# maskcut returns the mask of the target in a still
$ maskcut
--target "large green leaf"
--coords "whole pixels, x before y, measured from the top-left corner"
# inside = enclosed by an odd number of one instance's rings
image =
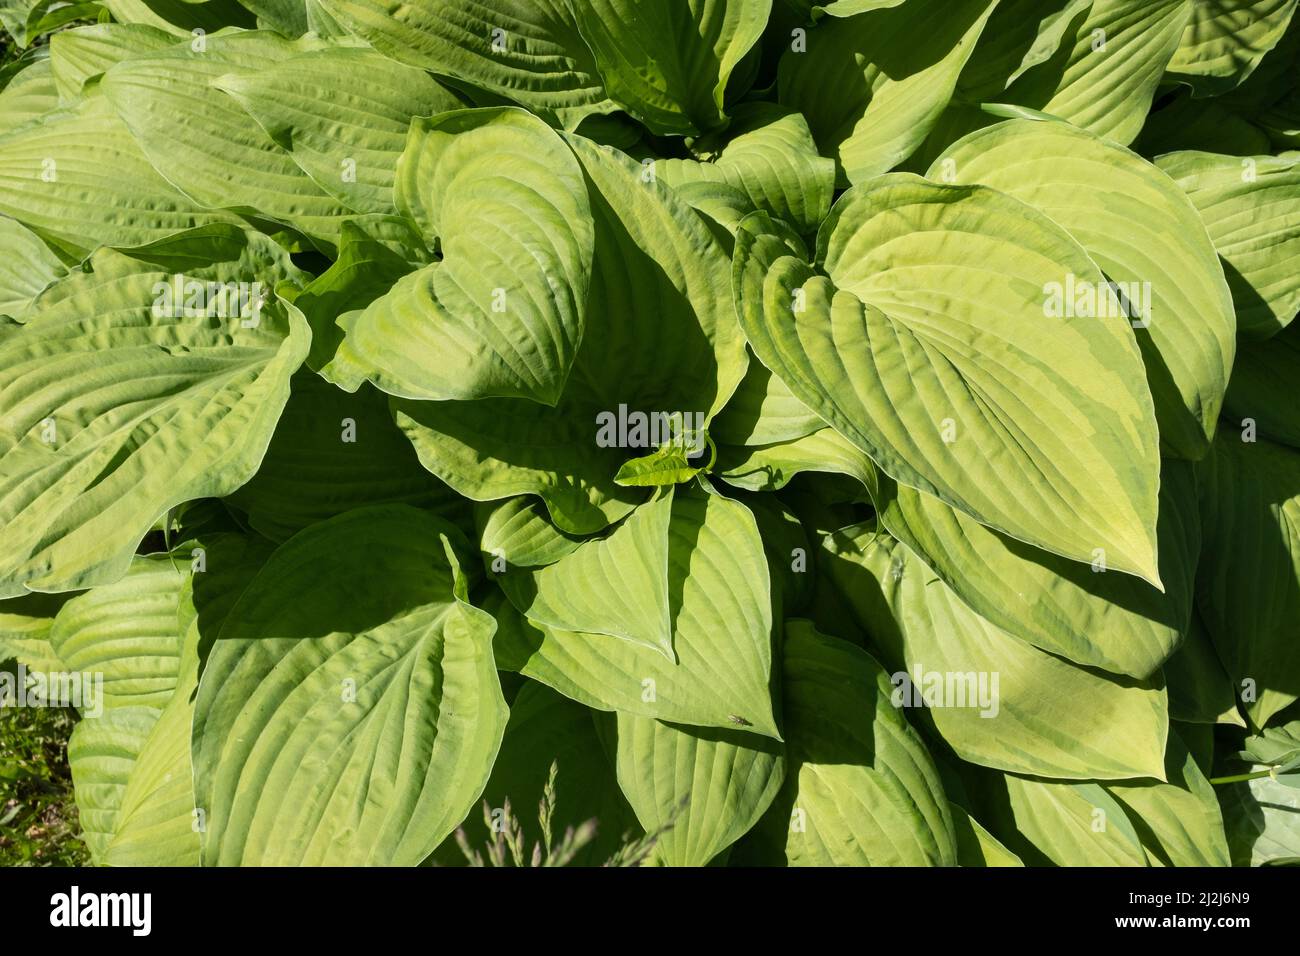
[[[1005,89],[1032,69],[1050,60],[1067,40],[1072,42],[1080,22],[1093,4],[1091,0],[1000,0],[960,75],[955,98],[966,103],[997,101]]]
[[[314,182],[236,101],[216,85],[216,81],[234,75],[263,71],[272,64],[319,45],[315,40],[292,42],[272,32],[242,31],[123,60],[105,73],[99,85],[158,172],[193,200],[204,206],[254,214],[290,225],[328,244],[335,243],[346,208]]]
[[[96,862],[108,865],[151,866],[198,865],[199,833],[206,823],[195,807],[190,755],[190,731],[201,644],[214,633],[222,613],[247,584],[268,555],[271,547],[260,539],[236,535],[213,535],[178,546],[171,554],[138,558],[124,580],[95,590],[77,600],[60,623],[73,660],[106,670],[111,692],[103,715],[86,715],[74,731],[68,750],[78,803],[88,818],[87,839]],[[157,690],[160,670],[175,682],[171,691]]]
[[[747,358],[730,293],[730,267],[724,251],[697,215],[661,183],[642,180],[640,164],[572,135],[568,139],[588,175],[596,237],[586,328],[563,398],[554,409],[519,400],[487,400],[472,402],[396,402],[397,421],[413,442],[423,464],[460,493],[478,502],[529,493],[541,496],[556,524],[569,533],[593,533],[624,516],[645,493],[616,485],[614,477],[623,462],[651,448],[603,447],[598,441],[603,416],[667,412],[700,417],[705,424],[725,404],[744,374]]]
[[[489,4],[458,4],[437,0],[395,5],[382,0],[322,0],[324,10],[383,53],[473,86],[494,97],[512,100],[572,130],[584,117],[624,108],[658,133],[682,134],[702,131],[723,122],[723,97],[731,72],[763,31],[771,0],[732,4],[716,0],[657,3],[610,0],[580,3],[569,0],[510,0]]]
[[[612,112],[617,107],[607,96],[594,55],[578,32],[584,9],[567,0],[496,0],[492,3],[431,0],[398,3],[391,0],[320,0],[319,6],[327,14],[385,55],[518,103],[549,120],[555,118],[571,129],[587,114]]]
[[[830,208],[835,180],[834,161],[820,156],[804,116],[775,104],[754,102],[738,105],[725,132],[699,138],[692,148],[698,159],[664,159],[655,161],[655,174],[674,189],[693,182],[717,182],[735,186],[747,196],[753,208],[764,210],[794,226],[801,233],[814,232]]]
[[[337,320],[366,307],[389,290],[395,282],[430,259],[423,239],[407,219],[397,216],[348,218],[341,225],[337,257],[331,266],[293,296],[294,304],[302,311],[312,330],[312,343],[307,363],[310,368],[321,372],[334,357],[345,334]]]
[[[1293,323],[1272,338],[1264,341],[1243,343],[1238,352],[1225,400],[1224,417],[1230,431],[1237,431],[1253,427],[1257,435],[1300,450],[1300,405],[1293,400],[1295,383],[1300,379],[1300,324]]]
[[[137,245],[230,216],[205,211],[173,187],[154,170],[124,124],[101,95],[90,95],[74,106],[0,140],[0,211],[53,239],[80,257],[101,245]]]
[[[1072,274],[1096,285],[1105,281],[1084,251],[1060,227],[1017,200],[983,186],[943,186],[899,173],[853,188],[838,201],[818,234],[818,261],[826,275],[793,257],[777,239],[742,231],[735,248],[735,289],[742,325],[756,354],[803,401],[901,483],[926,492],[1012,537],[1076,560],[1093,561],[1101,550],[1107,566],[1158,582],[1155,537],[1159,468],[1156,424],[1133,333],[1124,318],[1049,318],[1044,290]]]
[[[214,79],[211,84],[233,96],[324,191],[358,213],[394,214],[393,189],[396,163],[406,144],[411,116],[425,116],[459,108],[461,101],[422,71],[403,65],[365,48],[334,47],[306,52],[271,64],[262,70],[234,73]]]
[[[751,491],[772,491],[782,489],[798,474],[809,471],[844,474],[863,482],[864,490],[874,487],[878,474],[869,457],[860,449],[832,428],[824,427],[813,433],[790,441],[761,446],[728,447],[720,450],[716,472],[729,485]]]
[[[0,483],[0,514],[7,529],[0,551],[0,593],[69,590],[112,581],[124,575],[136,545],[162,514],[183,501],[229,494],[254,475],[289,392],[289,378],[307,354],[309,331],[294,308],[273,303],[240,311],[227,299],[206,300],[206,311],[176,299],[167,307],[160,294],[181,278],[195,283],[239,281],[272,285],[285,271],[260,253],[261,245],[242,243],[236,234],[198,236],[192,244],[196,255],[208,252],[212,264],[183,276],[105,249],[90,259],[91,272],[73,273],[43,294],[26,326],[0,328],[0,456],[5,464]]]
[[[1018,856],[1009,850],[978,821],[960,806],[950,801],[950,810],[956,835],[958,864],[965,867],[1022,867],[1023,863]]]
[[[1191,0],[1192,17],[1183,32],[1179,46],[1167,68],[1166,79],[1186,83],[1200,96],[1217,95],[1237,86],[1253,72],[1263,58],[1281,40],[1297,9],[1297,0]]]
[[[1107,278],[1122,289],[1147,369],[1162,445],[1166,453],[1193,460],[1203,457],[1212,440],[1234,356],[1236,327],[1231,294],[1218,264],[1215,249],[1194,206],[1169,177],[1130,151],[1063,123],[1014,120],[973,133],[949,148],[927,175],[937,180],[946,171],[954,182],[983,184],[1007,193],[1039,209],[1078,240]]]
[[[225,500],[248,513],[251,527],[272,539],[282,541],[311,524],[365,504],[400,503],[449,509],[462,501],[420,466],[411,446],[392,421],[386,398],[367,385],[354,394],[343,392],[306,369],[293,376],[290,397],[254,478]]]
[[[823,153],[835,157],[843,179],[858,184],[893,168],[919,146],[950,101],[960,73],[996,3],[991,0],[912,0],[906,3],[865,12],[847,19],[829,18],[808,32],[806,50],[791,49],[782,58],[779,75],[779,100],[804,114]]]
[[[20,597],[0,601],[0,662],[15,659],[32,672],[62,672],[67,669],[58,658],[48,638],[55,615],[72,594],[55,595],[31,593]]]
[[[1001,776],[1002,787],[993,776],[987,778],[985,803],[994,805],[995,832],[1030,866],[1144,867],[1148,861],[1139,837],[1121,804],[1096,783],[1069,783],[1040,780],[1006,774]]]
[[[754,732],[778,738],[770,689],[772,652],[771,582],[755,519],[742,504],[721,497],[678,490],[672,496],[666,557],[668,608],[675,664],[657,648],[603,634],[576,632],[529,623],[509,608],[497,610],[502,621],[495,644],[502,667],[519,671],[591,707],[706,727],[750,726]],[[575,590],[593,586],[574,577],[567,581]],[[579,551],[546,569],[562,569]],[[511,569],[505,576],[525,573]],[[617,577],[609,584],[622,587]],[[597,592],[609,601],[608,591]]]
[[[60,260],[37,235],[15,220],[0,217],[0,315],[6,315],[19,321],[25,318],[33,299],[66,271]]]
[[[1078,667],[1014,638],[972,611],[906,548],[866,524],[838,530],[822,543],[827,560],[818,565],[829,575],[894,671],[897,702],[908,707],[926,703],[925,712],[940,735],[963,760],[1016,773],[1076,780],[1100,780],[1148,777],[1163,779],[1168,714],[1164,686],[1145,685]]]
[[[536,569],[508,568],[498,581],[514,605],[529,618],[548,627],[607,635],[658,650],[673,661],[673,614],[670,605],[670,524],[674,511],[674,493],[670,490],[636,509],[606,536],[585,542],[557,562]]]
[[[671,866],[704,866],[746,833],[771,805],[783,783],[786,767],[784,746],[772,739],[740,730],[710,729],[665,723],[651,718],[622,713],[605,717],[604,724],[612,738],[619,786],[647,832],[670,826],[656,841],[651,861]]]
[[[107,711],[101,718],[80,720],[69,741],[67,755],[75,790],[82,836],[93,860],[102,859],[114,833],[123,798],[138,756],[158,722],[159,709],[151,707],[129,706]]]
[[[751,360],[745,375],[726,406],[714,420],[709,430],[710,436],[720,443],[728,445],[761,446],[790,441],[807,436],[825,427],[825,422],[814,412],[796,398],[785,383],[760,362]]]
[[[1300,644],[1295,623],[1300,619],[1300,452],[1266,442],[1245,442],[1234,432],[1226,432],[1216,442],[1214,459],[1205,470],[1205,543],[1197,576],[1198,606],[1215,649],[1256,727],[1264,727],[1272,716],[1300,698]]]
[[[1281,784],[1266,775],[1249,781],[1231,784],[1220,788],[1220,798],[1234,866],[1258,866],[1266,864],[1300,864],[1300,789]]]
[[[479,533],[480,551],[496,573],[503,573],[510,567],[532,568],[549,565],[574,552],[584,542],[580,537],[564,533],[546,519],[545,510],[537,498],[519,496],[502,501],[479,505],[475,509],[476,523]]]
[[[1198,613],[1193,613],[1190,627],[1177,651],[1165,662],[1164,671],[1169,699],[1169,712],[1172,719],[1194,724],[1211,724],[1222,723],[1245,727],[1246,722],[1237,710],[1237,698],[1233,685],[1207,633]]]
[[[442,258],[404,277],[346,326],[346,335],[328,371],[330,377],[350,390],[365,378],[392,395],[425,400],[523,398],[553,406],[560,400],[583,335],[595,235],[581,168],[564,142],[538,119],[515,107],[456,111],[414,121],[397,167],[396,203],[421,228],[431,246],[437,238]]]
[[[114,64],[134,56],[149,53],[178,43],[174,35],[156,27],[139,23],[113,23],[109,22],[78,27],[57,32],[50,37],[50,59],[60,99],[66,102],[78,98],[87,82],[101,75]]]
[[[176,690],[180,673],[181,641],[177,623],[182,589],[190,570],[185,556],[166,553],[134,557],[125,576],[113,583],[97,587],[68,601],[57,614],[50,632],[51,646],[66,668],[91,681],[103,680],[102,705],[105,709],[120,707],[151,707],[160,711]]]
[[[1230,866],[1229,853],[1221,812],[1214,788],[1199,768],[1181,739],[1171,729],[1165,757],[1167,782],[1147,782],[1128,784],[1107,784],[1106,789],[1127,811],[1150,860],[1169,866]]]
[[[1300,156],[1238,157],[1196,152],[1180,152],[1160,157],[1157,164],[1183,188],[1201,215],[1223,263],[1236,308],[1238,328],[1244,336],[1254,339],[1268,338],[1287,326],[1300,310],[1300,176]]]
[[[9,133],[30,126],[39,124],[44,117],[59,106],[58,90],[51,62],[46,58],[35,62],[21,71],[0,92],[0,134]]]
[[[773,848],[774,860],[796,866],[828,866],[955,865],[958,851],[951,813],[936,769],[920,738],[890,701],[890,683],[880,665],[858,647],[818,632],[805,621],[791,621],[786,624],[784,648],[784,710],[787,729],[787,772],[783,790],[760,825],[760,839]]]
[[[255,26],[255,16],[235,0],[157,0],[101,0],[103,6],[109,10],[115,21],[121,24],[141,24],[154,27],[190,41],[199,35],[191,32],[197,30],[210,34],[230,26],[249,29]]]
[[[700,132],[724,123],[724,95],[733,71],[763,32],[771,9],[771,0],[754,0],[739,4],[725,0],[676,0],[672,2],[646,2],[642,0],[590,0],[573,4],[583,38],[591,50],[609,97],[655,132],[663,134],[688,134]]]
[[[927,494],[880,479],[875,496],[882,526],[910,547],[971,609],[999,628],[1042,649],[1077,663],[1141,679],[1150,678],[1171,654],[1186,631],[1192,611],[1193,580],[1201,543],[1197,496],[1192,465],[1167,459],[1162,469],[1158,531],[1160,570],[1166,593],[1131,575],[1109,572],[1100,564],[1086,565],[1037,549],[986,527]]]
[[[1189,0],[1094,0],[1086,16],[1074,20],[1062,46],[1049,60],[1024,74],[999,97],[998,101],[1027,107],[1055,116],[1122,145],[1130,144],[1140,131],[1165,70],[1174,54],[1191,13]]]
[[[207,816],[202,858],[206,864],[415,864],[426,858],[468,811],[485,785],[508,718],[491,650],[492,618],[464,601],[464,584],[447,541],[453,527],[407,505],[385,505],[355,510],[313,526],[278,549],[241,597],[212,645],[199,686],[192,732],[197,803]]]

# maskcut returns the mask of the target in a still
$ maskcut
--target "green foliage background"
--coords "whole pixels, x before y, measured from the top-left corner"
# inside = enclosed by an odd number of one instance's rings
[[[511,0],[490,4],[358,0],[0,0],[0,660],[83,679],[103,706],[0,712],[0,862],[120,865],[1276,865],[1300,861],[1300,262],[1300,19],[1297,0]]]

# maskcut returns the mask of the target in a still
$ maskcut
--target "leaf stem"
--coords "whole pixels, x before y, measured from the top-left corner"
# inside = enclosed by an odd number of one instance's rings
[[[1216,785],[1243,782],[1271,775],[1273,771],[1271,768],[1250,773],[1214,778],[1208,780],[1212,785]]]

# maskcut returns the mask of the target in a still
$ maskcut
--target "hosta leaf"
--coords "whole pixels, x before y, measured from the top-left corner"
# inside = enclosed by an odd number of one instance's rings
[[[580,401],[563,400],[557,409],[522,400],[485,400],[470,402],[397,401],[392,404],[397,423],[412,443],[423,465],[460,494],[475,501],[491,501],[523,494],[539,495],[551,518],[564,531],[577,534],[593,534],[626,516],[646,494],[644,490],[621,487],[612,480],[627,455],[624,449],[600,447],[595,440],[598,425],[594,408],[588,414]]]
[[[818,257],[830,278],[788,255],[776,240],[741,232],[735,252],[735,283],[741,321],[754,352],[808,405],[901,483],[925,491],[1010,536],[1076,560],[1092,561],[1102,549],[1108,566],[1159,582],[1154,553],[1158,466],[1156,426],[1136,344],[1125,320],[1048,318],[1042,290],[1071,273],[1098,284],[1104,280],[1082,249],[1054,224],[1017,200],[984,187],[943,186],[896,174],[856,188],[839,200],[819,232]],[[999,316],[996,333],[988,325],[989,315]]]
[[[513,604],[530,618],[549,627],[607,635],[656,649],[673,661],[673,617],[669,604],[670,537],[669,524],[674,512],[674,495],[671,491],[637,508],[605,537],[587,541],[555,563],[534,570],[510,569],[499,580]]]
[[[796,398],[785,383],[760,362],[751,360],[745,375],[728,404],[718,415],[709,429],[710,436],[723,445],[761,446],[791,441],[807,436],[825,427],[825,422],[814,412]]]
[[[256,15],[260,26],[268,26],[287,36],[298,36],[308,31],[309,26],[305,0],[239,0],[240,4]]]
[[[269,65],[311,48],[317,41],[291,42],[271,32],[252,31],[205,38],[200,51],[185,45],[122,61],[105,72],[99,86],[158,171],[196,202],[206,206],[256,214],[288,224],[329,244],[336,242],[340,221],[347,209],[318,186],[216,82],[229,75],[264,71]],[[184,117],[184,125],[177,129],[176,117]]]
[[[0,25],[17,43],[20,47],[27,45],[26,24],[30,14],[37,4],[37,0],[5,0],[0,5]]]
[[[1028,865],[1143,867],[1149,864],[1137,833],[1120,803],[1095,783],[1069,783],[1046,781],[1004,774],[1005,796],[990,777],[987,803],[999,802],[998,826],[995,830]]]
[[[250,29],[255,26],[255,16],[234,0],[200,0],[196,3],[189,0],[102,0],[102,4],[110,11],[115,21],[122,24],[145,24],[189,40],[196,36],[192,31],[197,30],[212,33],[230,26]]]
[[[70,108],[49,116],[45,121],[0,140],[0,211],[53,239],[80,257],[102,244],[127,246],[140,244],[230,216],[203,210],[155,172],[129,131],[102,96],[92,95]]]
[[[864,651],[844,641],[818,633],[805,621],[790,621],[785,628],[784,663],[784,709],[787,732],[787,768],[785,786],[760,826],[764,841],[775,846],[777,858],[792,866],[860,865],[955,865],[958,849],[951,814],[936,768],[919,737],[890,701],[890,684],[882,668]]]
[[[123,579],[93,589],[68,601],[57,614],[50,632],[51,646],[67,669],[94,683],[97,677],[102,680],[102,706],[106,709],[121,707],[150,707],[161,710],[171,698],[179,680],[182,635],[177,631],[181,593],[190,569],[185,557],[166,553],[135,557]]]
[[[1023,867],[1023,862],[960,806],[950,801],[949,805],[956,837],[958,864],[965,867]]]
[[[176,36],[156,27],[140,23],[101,23],[59,31],[50,37],[50,60],[60,99],[66,102],[79,98],[87,81],[102,74],[114,64],[134,56],[149,53],[178,43]]]
[[[1183,188],[1201,215],[1223,263],[1236,308],[1238,328],[1245,337],[1256,339],[1271,337],[1290,323],[1300,308],[1300,209],[1300,157],[1240,157],[1193,152],[1180,152],[1161,157],[1157,164]]]
[[[201,639],[215,630],[211,591],[232,602],[268,555],[270,548],[258,539],[235,535],[215,535],[180,546],[171,554],[138,558],[127,578],[82,596],[59,625],[74,632],[67,638],[78,665],[105,669],[111,692],[103,715],[87,714],[74,731],[69,750],[78,803],[94,823],[87,836],[95,861],[104,865],[198,865],[199,831],[204,822],[195,812],[190,756],[190,732]],[[159,670],[166,670],[175,687],[168,692],[128,693],[157,687]],[[94,663],[88,662],[88,647],[93,651]]]
[[[0,217],[0,315],[6,315],[23,322],[34,298],[57,278],[64,274],[66,268],[38,236],[15,220]]]
[[[1286,724],[1265,729],[1260,734],[1247,738],[1242,757],[1256,763],[1279,767],[1290,767],[1296,765],[1300,758],[1300,720],[1292,720]]]
[[[15,659],[32,672],[60,672],[66,670],[49,641],[49,634],[55,615],[71,595],[54,595],[33,593],[0,602],[0,662]]]
[[[689,446],[672,442],[666,442],[649,455],[629,460],[622,465],[615,476],[615,482],[626,487],[662,487],[685,483],[707,469],[710,465],[704,459],[692,460]]]
[[[399,4],[384,0],[320,0],[319,6],[329,16],[387,56],[514,101],[549,120],[554,117],[571,129],[587,114],[612,112],[616,107],[606,95],[595,58],[578,31],[585,10],[566,0],[512,0],[467,4],[453,0],[422,0]]]
[[[1245,782],[1231,784],[1218,788],[1234,866],[1258,866],[1266,864],[1295,864],[1300,861],[1300,789],[1288,787],[1265,776]]]
[[[604,717],[604,724],[612,737],[618,784],[647,833],[670,825],[655,844],[651,861],[670,866],[704,866],[755,825],[774,800],[784,780],[786,764],[784,746],[770,738],[738,730],[709,729],[669,724],[650,718],[621,713]]]
[[[1126,810],[1151,861],[1168,866],[1229,866],[1229,853],[1222,817],[1214,788],[1206,779],[1177,733],[1170,731],[1166,755],[1166,782],[1106,785],[1107,790]]]
[[[392,422],[386,399],[367,385],[353,395],[341,391],[309,371],[300,371],[292,380],[290,397],[255,476],[226,500],[248,513],[250,526],[272,540],[282,541],[311,524],[365,504],[404,503],[422,507],[452,505],[454,496],[420,465],[410,444]]]
[[[925,711],[940,736],[966,761],[1013,772],[1065,779],[1100,780],[1140,777],[1163,779],[1163,757],[1168,720],[1165,689],[1112,678],[1071,664],[1020,641],[975,614],[903,546],[865,525],[848,527],[829,536],[822,545],[827,559],[819,565],[831,578],[890,665],[900,668],[894,675],[898,703],[917,707],[936,686],[944,695]]]
[[[1153,157],[1180,150],[1205,150],[1240,156],[1248,156],[1268,152],[1272,147],[1267,133],[1252,121],[1244,118],[1223,104],[1221,100],[1196,100],[1187,89],[1177,93],[1153,110],[1132,148],[1143,156]]]
[[[84,840],[93,860],[102,859],[114,832],[125,792],[138,755],[152,733],[159,717],[158,708],[143,706],[127,706],[107,711],[100,718],[80,720],[68,743],[68,760],[75,789],[79,820]]]
[[[808,34],[806,52],[792,49],[782,57],[779,75],[779,101],[803,113],[823,153],[835,156],[843,180],[860,183],[894,167],[919,146],[950,100],[960,74],[995,4],[989,0],[913,0],[896,6],[872,10],[850,18],[825,20]]]
[[[681,414],[702,427],[725,404],[744,374],[747,358],[729,289],[730,266],[724,251],[697,215],[660,183],[641,179],[641,165],[578,137],[568,138],[589,179],[596,236],[586,331],[563,397],[554,410],[519,400],[396,403],[397,423],[408,433],[424,465],[464,496],[480,502],[529,492],[542,497],[553,521],[565,531],[582,534],[598,531],[627,514],[646,493],[620,487],[612,479],[625,459],[638,453],[627,448],[602,446],[597,440],[603,417],[661,412]]]
[[[1205,542],[1197,578],[1198,608],[1216,650],[1255,727],[1265,726],[1271,717],[1300,697],[1300,645],[1295,638],[1295,623],[1300,617],[1300,470],[1300,453],[1268,442],[1246,442],[1230,431],[1216,441],[1215,456],[1205,473]]]
[[[1231,294],[1219,268],[1215,249],[1195,209],[1172,180],[1133,153],[1063,123],[1012,120],[971,134],[950,148],[928,175],[937,180],[940,170],[951,171],[955,182],[984,184],[1009,194],[1039,209],[1075,237],[1111,282],[1123,290],[1147,368],[1162,444],[1167,453],[1193,460],[1204,457],[1213,435],[1233,361],[1236,329]]]
[[[307,363],[313,370],[322,371],[334,357],[344,336],[343,329],[335,322],[339,317],[363,308],[388,291],[396,281],[427,260],[428,253],[423,251],[423,241],[405,219],[385,217],[373,220],[361,218],[346,220],[341,224],[337,258],[328,269],[304,287],[293,299],[312,328],[312,344]],[[408,252],[420,257],[414,264],[384,236],[390,229],[407,231],[406,239],[419,245]]]
[[[1133,141],[1139,132],[1167,66],[1176,51],[1183,30],[1190,16],[1189,0],[1094,0],[1086,17],[1073,21],[1074,28],[1050,60],[1023,75],[1000,96],[997,101],[1028,107],[1060,118],[1123,146]]]
[[[47,114],[59,106],[58,91],[50,59],[44,59],[36,62],[21,71],[0,93],[0,133],[8,133],[36,123]]]
[[[1244,342],[1238,352],[1225,401],[1225,419],[1229,433],[1252,429],[1256,435],[1300,450],[1300,408],[1293,400],[1295,382],[1300,379],[1300,324],[1293,323],[1271,339],[1259,342]]]
[[[655,174],[675,190],[691,182],[718,182],[734,186],[744,193],[753,209],[762,209],[794,226],[801,234],[814,231],[830,208],[835,179],[834,161],[821,156],[803,115],[775,104],[754,102],[738,105],[725,132],[700,138],[693,147],[696,155],[713,156],[711,163],[689,159],[665,159],[655,161]]]
[[[824,427],[812,434],[789,441],[763,446],[731,447],[720,449],[718,464],[715,470],[722,479],[732,486],[752,491],[773,491],[782,489],[797,475],[806,471],[838,473],[856,478],[864,484],[864,491],[875,486],[877,473],[869,457],[856,446],[833,429]]]
[[[992,14],[960,76],[957,88],[957,98],[969,103],[998,100],[1005,89],[1030,70],[1052,58],[1068,38],[1072,42],[1080,21],[1092,5],[1093,0],[1000,0]]]
[[[1189,629],[1177,651],[1165,662],[1164,671],[1169,698],[1169,711],[1172,719],[1197,724],[1211,724],[1222,723],[1245,727],[1246,723],[1238,711],[1234,686],[1221,662],[1198,614],[1194,613]]]
[[[568,827],[576,830],[590,820],[596,823],[596,838],[574,858],[574,865],[600,865],[618,849],[624,833],[637,831],[636,817],[619,790],[613,767],[602,748],[590,710],[531,680],[522,687],[512,703],[504,738],[481,799],[491,811],[503,810],[507,800],[520,825],[528,849],[543,839],[535,813],[542,798],[552,763],[556,766],[554,815],[550,827],[556,844]],[[475,807],[460,827],[470,847],[480,852],[494,835],[490,833],[481,808]],[[439,850],[435,858],[443,864],[465,864],[463,853],[450,839]]]
[[[141,744],[121,796],[111,835],[102,848],[101,863],[111,866],[198,866],[200,842],[195,809],[190,757],[190,723],[195,675],[190,679],[161,711],[148,736]],[[120,720],[119,711],[112,711],[106,718],[112,726]]]
[[[253,476],[288,396],[289,378],[305,357],[310,332],[292,306],[268,305],[249,318],[220,316],[212,303],[206,316],[187,316],[178,301],[169,309],[154,306],[175,275],[106,250],[91,258],[93,272],[70,275],[43,296],[53,300],[24,326],[0,330],[0,393],[5,411],[0,419],[0,452],[5,466],[0,483],[0,512],[7,530],[0,552],[0,593],[74,589],[112,581],[126,573],[132,550],[161,514],[186,500],[226,495]],[[279,271],[273,264],[249,275],[240,261],[217,262],[192,280],[266,277],[269,285]]]
[[[352,322],[331,368],[331,377],[350,388],[363,376],[391,395],[419,399],[524,398],[555,406],[563,390],[582,339],[594,235],[582,172],[566,144],[539,120],[516,108],[457,111],[414,121],[397,170],[396,204],[441,246],[442,259],[407,275]]]
[[[264,70],[235,73],[214,79],[213,85],[232,96],[326,193],[360,213],[394,214],[393,187],[396,164],[405,146],[411,116],[425,116],[459,108],[460,101],[421,70],[405,66],[367,49],[335,47],[309,51],[272,64]],[[365,84],[355,83],[363,75]]]
[[[1167,459],[1162,469],[1158,531],[1161,576],[1166,594],[1134,576],[1110,572],[1101,564],[1086,565],[1037,549],[983,526],[930,495],[881,479],[876,497],[882,525],[911,548],[971,609],[999,628],[1042,649],[1082,664],[1141,679],[1149,678],[1171,654],[1186,631],[1192,608],[1193,579],[1201,542],[1197,495],[1191,464]]]
[[[1184,31],[1178,48],[1168,66],[1166,79],[1187,83],[1198,96],[1213,96],[1236,87],[1252,73],[1262,59],[1281,40],[1297,9],[1296,0],[1191,0],[1192,16]]]
[[[591,0],[573,4],[582,36],[590,48],[609,97],[658,134],[686,134],[702,132],[724,122],[723,100],[732,72],[761,35],[771,10],[771,0],[753,0],[740,4],[717,0],[689,0],[663,3],[640,0]]]
[[[492,619],[461,600],[463,584],[445,543],[452,527],[409,506],[387,505],[356,510],[313,526],[278,549],[231,610],[207,660],[198,691],[193,732],[197,805],[208,814],[202,859],[209,864],[415,864],[424,859],[466,814],[487,781],[507,719],[491,651]]]
[[[518,671],[598,710],[613,710],[678,723],[709,727],[743,727],[778,739],[770,690],[772,650],[770,577],[757,525],[745,506],[722,497],[678,490],[673,495],[667,554],[668,595],[674,663],[657,648],[603,634],[574,632],[528,623],[507,608],[496,611],[502,620],[496,643],[501,666]],[[616,597],[601,590],[600,598],[611,603]],[[573,596],[582,598],[575,575]],[[559,569],[572,555],[550,568]],[[653,622],[639,621],[641,631]]]
[[[476,516],[480,529],[480,551],[491,558],[489,564],[496,573],[503,573],[510,567],[539,567],[551,564],[572,553],[582,544],[582,539],[562,532],[546,519],[544,508],[536,498],[520,496],[476,507]]]

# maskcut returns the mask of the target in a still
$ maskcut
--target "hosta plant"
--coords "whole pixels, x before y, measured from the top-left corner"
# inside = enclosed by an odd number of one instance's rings
[[[1300,20],[1296,0],[702,0],[410,0],[103,0],[69,5],[3,0],[7,58],[0,75],[0,656],[22,664],[5,706],[72,691],[81,716],[68,749],[85,840],[96,863],[114,865],[1251,865],[1300,860],[1300,169]]]

